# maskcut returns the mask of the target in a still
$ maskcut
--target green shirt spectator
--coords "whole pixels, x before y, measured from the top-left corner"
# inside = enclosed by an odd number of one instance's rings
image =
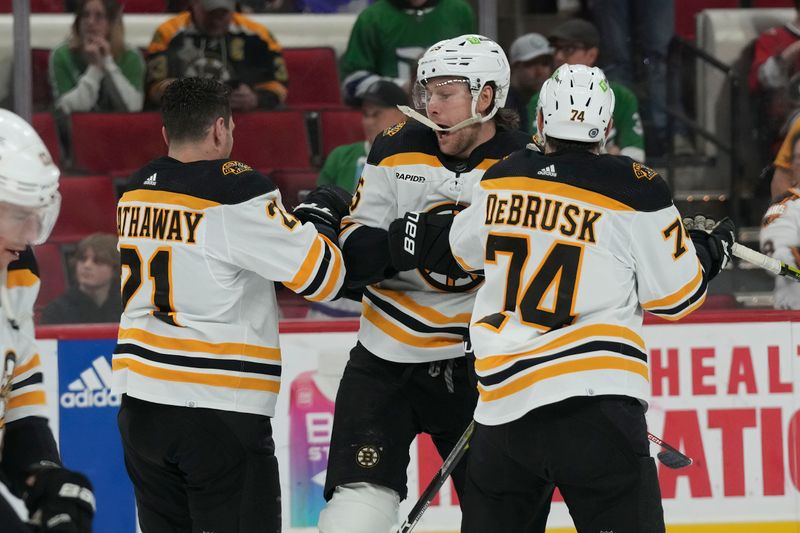
[[[79,5],[68,41],[54,50],[49,58],[49,73],[56,109],[67,114],[74,112],[96,111],[113,112],[133,112],[142,110],[143,100],[144,63],[140,53],[124,44],[120,8],[115,0],[83,0]]]
[[[477,31],[476,17],[469,4],[463,0],[377,0],[374,4],[362,11],[356,20],[349,39],[348,46],[341,60],[341,67],[343,82],[342,89],[346,102],[352,103],[363,94],[366,89],[381,78],[394,81],[397,85],[407,89],[411,86],[410,82],[416,71],[416,62],[428,47],[442,40]]]

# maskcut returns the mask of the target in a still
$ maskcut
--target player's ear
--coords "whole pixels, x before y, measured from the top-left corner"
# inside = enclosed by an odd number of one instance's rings
[[[476,107],[476,112],[480,114],[485,114],[489,109],[491,105],[494,98],[494,88],[488,84],[481,89],[478,97],[478,101]]]
[[[587,50],[587,52],[588,56],[586,64],[589,65],[594,65],[596,62],[598,58],[599,54],[599,48],[597,47],[593,47]]]
[[[164,139],[164,141],[168,148],[169,146],[169,140],[166,129],[164,126],[162,126],[161,130],[163,141]]]
[[[227,129],[224,117],[217,117],[217,119],[215,120],[212,128],[213,132],[213,138],[215,146],[220,146],[225,144],[227,139]]]

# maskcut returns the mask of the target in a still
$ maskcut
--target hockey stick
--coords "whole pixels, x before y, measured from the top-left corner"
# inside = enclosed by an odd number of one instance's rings
[[[12,351],[8,351],[4,357],[2,369],[0,369],[0,458],[2,458],[3,440],[5,429],[5,420],[8,401],[8,397],[11,391],[14,370],[16,366],[16,354]]]
[[[800,282],[800,270],[790,266],[774,258],[768,256],[737,243],[733,243],[731,251],[734,256],[760,267],[774,274],[789,278],[794,280]]]
[[[469,447],[469,442],[475,427],[475,423],[473,419],[470,423],[450,453],[432,479],[409,513],[408,516],[398,531],[398,533],[409,533],[417,524],[435,496],[444,484],[455,468]]]
[[[660,462],[669,468],[674,469],[678,469],[686,467],[692,464],[693,460],[659,438],[648,432],[648,439],[652,442],[664,448],[657,456]]]

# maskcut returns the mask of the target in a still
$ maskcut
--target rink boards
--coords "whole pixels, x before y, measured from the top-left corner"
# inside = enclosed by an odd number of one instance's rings
[[[694,458],[695,464],[678,472],[658,466],[669,533],[800,532],[800,324],[800,315],[765,311],[756,313],[698,313],[678,324],[649,320],[644,333],[651,359],[652,402],[648,415],[649,430]],[[66,465],[87,472],[97,489],[98,505],[96,533],[134,533],[135,523],[132,491],[124,471],[115,419],[119,399],[110,394],[108,386],[115,331],[112,327],[40,328],[42,358],[45,362],[52,419]],[[333,391],[324,385],[333,383],[355,341],[356,322],[282,322],[283,375],[281,393],[273,426],[281,472],[285,531],[312,531],[322,504],[321,491],[332,423]],[[428,511],[416,531],[457,532],[460,517],[456,495],[448,483]],[[421,438],[413,446],[409,474],[410,500],[415,500],[439,465],[429,438]],[[554,501],[547,531],[571,533],[571,521],[563,502]],[[404,512],[414,503],[405,501]]]

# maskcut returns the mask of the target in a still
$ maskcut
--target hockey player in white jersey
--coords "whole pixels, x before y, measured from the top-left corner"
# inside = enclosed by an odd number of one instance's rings
[[[800,189],[791,187],[774,204],[769,207],[762,221],[762,228],[760,234],[760,248],[763,253],[790,265],[797,266],[800,262]],[[775,279],[774,296],[774,308],[786,310],[800,309],[800,284],[777,275]]]
[[[9,111],[0,109],[0,365],[0,477],[11,492],[24,500],[30,514],[31,521],[38,532],[91,533],[95,504],[91,485],[85,476],[62,467],[56,444],[46,417],[47,398],[41,361],[34,338],[33,308],[39,289],[38,271],[31,245],[43,243],[48,237],[59,212],[60,198],[58,191],[59,172],[45,146],[33,128],[20,117]],[[6,500],[0,495],[0,529],[5,533],[27,533],[33,530],[24,525]]]
[[[314,301],[335,298],[343,285],[345,270],[340,249],[332,242],[349,202],[327,189],[312,190],[305,204],[290,214],[284,210],[279,192],[270,180],[242,162],[230,159],[234,127],[227,86],[212,80],[185,78],[171,83],[163,96],[162,113],[168,156],[153,161],[134,174],[117,207],[121,257],[123,312],[113,359],[114,393],[122,395],[119,423],[127,469],[133,483],[142,533],[212,532],[217,533],[278,533],[281,529],[280,488],[270,418],[274,415],[281,374],[281,353],[278,340],[278,309],[273,282],[278,282]]]
[[[462,346],[480,277],[455,269],[446,234],[455,214],[472,201],[472,188],[488,167],[512,151],[524,147],[529,137],[508,127],[510,118],[502,108],[509,88],[509,65],[500,46],[483,36],[466,35],[433,45],[419,61],[417,94],[420,113],[404,107],[404,112],[416,118],[387,129],[373,144],[351,206],[350,216],[343,220],[340,238],[350,281],[356,286],[364,286],[363,308],[357,346],[352,350],[338,393],[325,489],[326,504],[318,524],[322,533],[387,533],[397,526],[399,502],[407,496],[407,470],[410,444],[419,432],[430,433],[440,455],[446,457],[472,418],[476,395]],[[460,492],[463,482],[463,467],[453,474],[456,489]],[[406,227],[412,227],[421,240],[407,244]]]
[[[734,227],[726,218],[709,234],[703,231],[686,232],[667,186],[656,172],[625,156],[599,155],[610,125],[615,98],[601,69],[565,64],[542,87],[538,126],[543,135],[544,153],[531,149],[516,152],[487,171],[473,192],[473,204],[455,218],[450,234],[453,254],[466,271],[485,273],[485,283],[478,291],[470,328],[475,353],[479,395],[466,479],[462,527],[463,533],[520,533],[547,513],[554,485],[560,489],[579,533],[657,533],[665,530],[655,463],[649,455],[645,412],[650,390],[647,350],[641,335],[643,309],[675,321],[702,305],[708,283],[728,262]]]

